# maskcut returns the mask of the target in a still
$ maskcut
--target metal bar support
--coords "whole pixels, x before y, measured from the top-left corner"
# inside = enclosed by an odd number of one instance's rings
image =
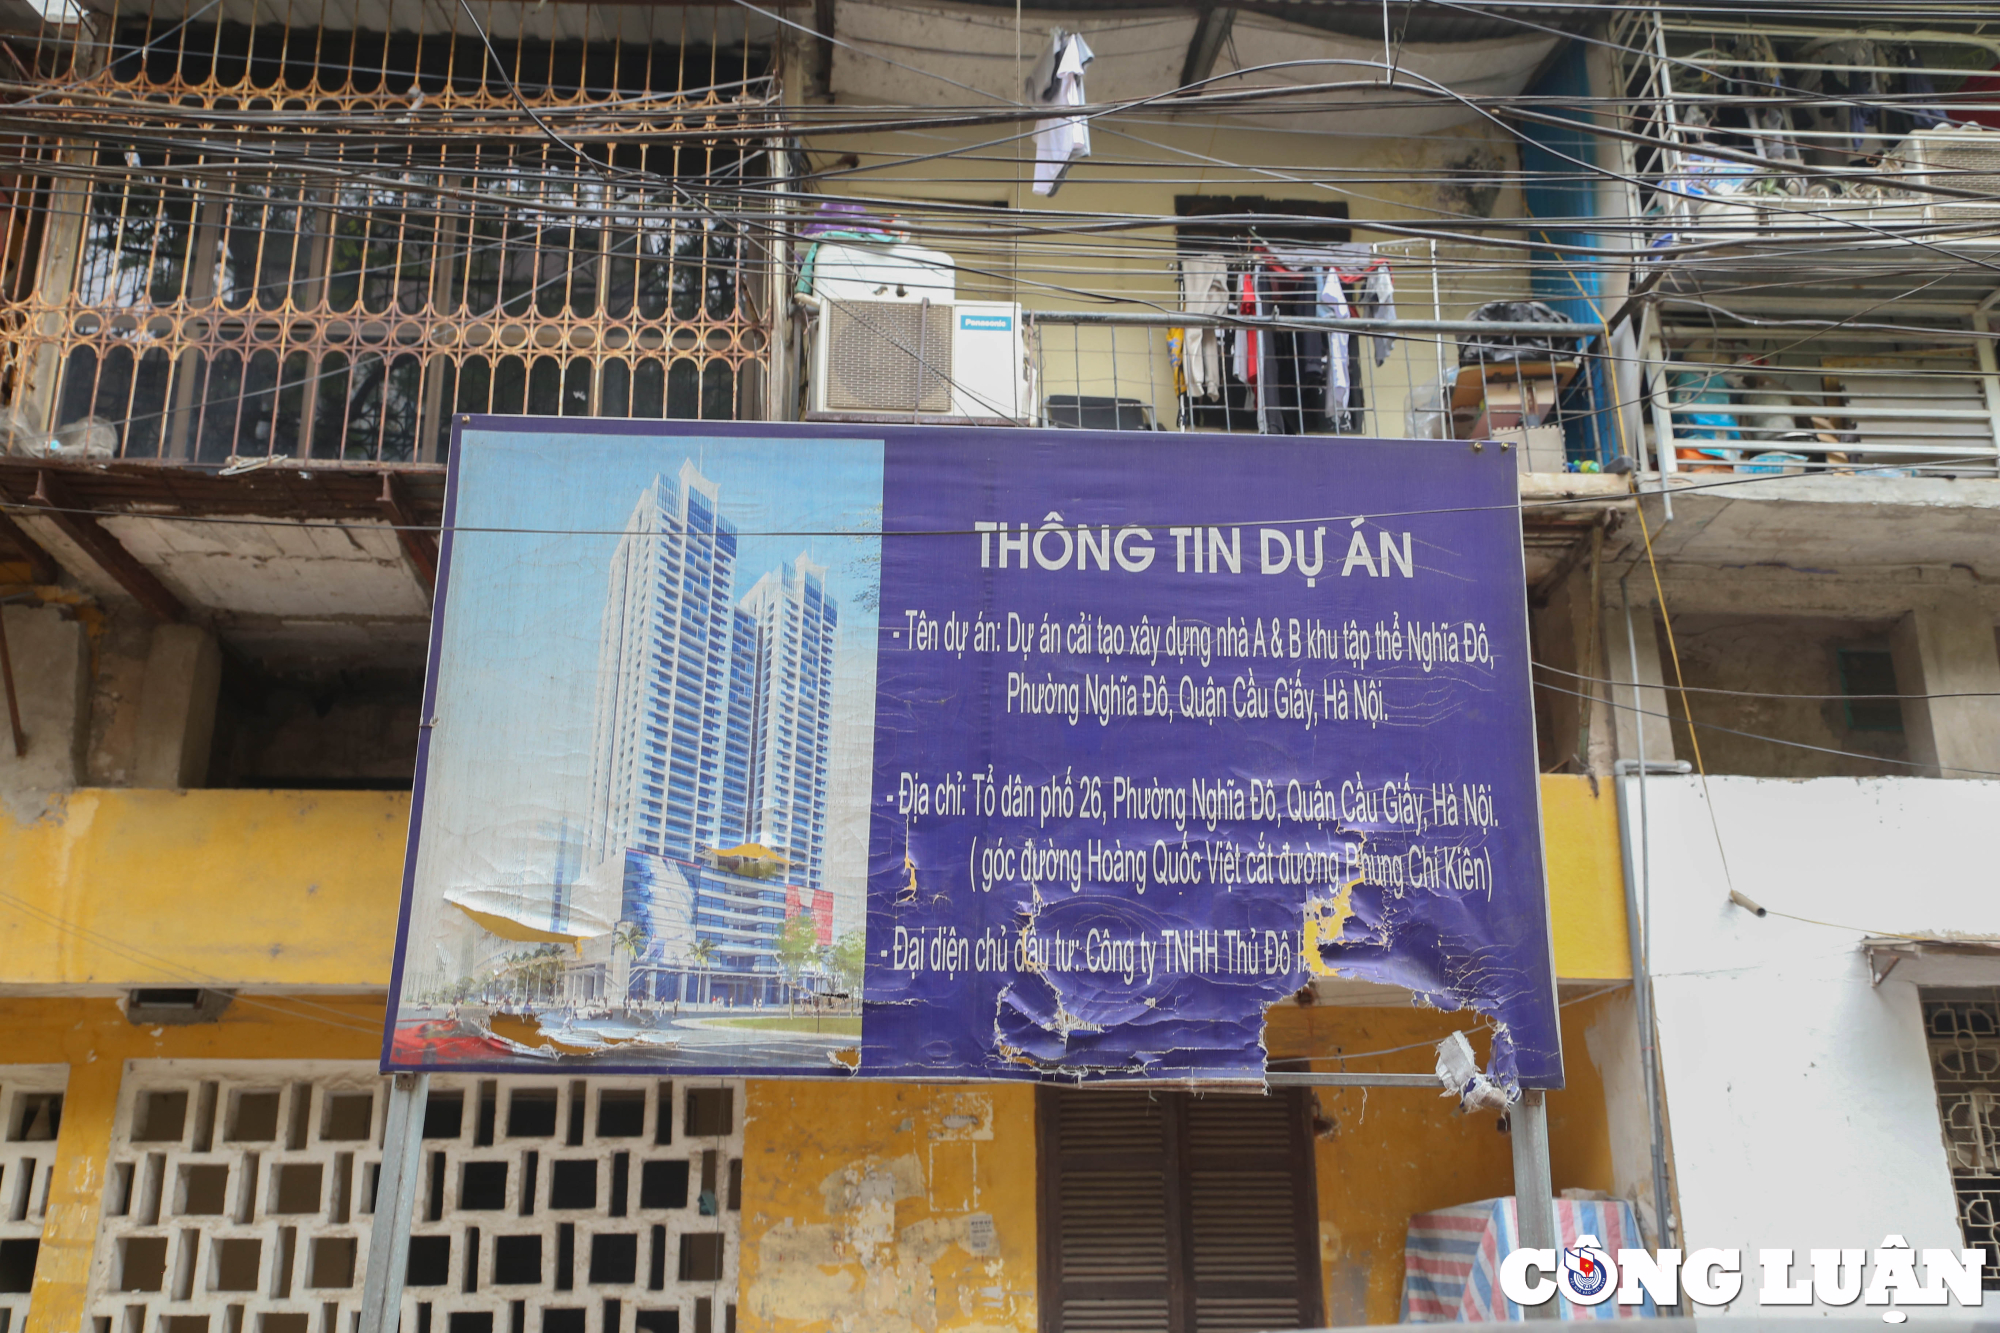
[[[1663,506],[1664,522],[1673,521],[1673,502],[1668,480],[1677,470],[1675,435],[1667,381],[1667,357],[1656,303],[1649,302],[1645,311],[1640,353],[1643,367],[1650,380],[1648,401],[1653,419],[1655,440],[1655,464]]]
[[[1996,353],[1991,339],[1982,337],[1974,344],[1980,374],[1983,399],[1988,415],[1989,439],[1996,451],[1996,458],[2000,458],[2000,360],[1996,360]],[[1981,334],[1991,333],[1992,319],[1983,306],[1974,316],[1974,328]]]
[[[1560,1244],[1556,1221],[1544,1093],[1527,1089],[1509,1111],[1509,1116],[1519,1243],[1522,1248],[1555,1250]],[[1536,1306],[1522,1306],[1527,1319],[1552,1319],[1560,1317],[1556,1297]]]
[[[16,759],[25,757],[27,746],[26,736],[21,720],[10,651],[6,635],[4,620],[5,606],[0,604],[0,676],[4,676],[4,686],[14,752]]]
[[[1149,312],[1053,311],[1042,310],[1033,313],[1033,322],[1039,325],[1071,325],[1269,329],[1277,331],[1319,328],[1351,333],[1412,334],[1489,334],[1578,338],[1603,336],[1606,328],[1602,323],[1569,322],[1495,321],[1293,317],[1277,318],[1216,315],[1176,311]]]
[[[1266,1083],[1272,1087],[1396,1087],[1420,1088],[1443,1092],[1437,1075],[1425,1073],[1273,1072],[1266,1074]]]
[[[357,1333],[397,1333],[407,1262],[408,1246],[419,1178],[423,1124],[430,1077],[428,1073],[400,1073],[393,1076],[387,1108],[383,1148]]]

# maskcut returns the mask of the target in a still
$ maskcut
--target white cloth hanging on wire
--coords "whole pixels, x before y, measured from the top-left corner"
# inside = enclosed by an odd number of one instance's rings
[[[1087,103],[1083,80],[1086,68],[1095,55],[1081,36],[1058,29],[1053,33],[1051,49],[1038,63],[1028,85],[1029,98],[1038,105],[1077,107]],[[1053,196],[1073,160],[1090,155],[1089,121],[1084,117],[1067,116],[1037,121],[1034,137],[1036,155],[1032,191],[1039,196]]]
[[[1215,316],[1226,315],[1229,302],[1229,276],[1226,258],[1215,255],[1193,255],[1180,260],[1183,285],[1183,308],[1186,313]],[[1220,393],[1222,386],[1221,330],[1216,327],[1191,327],[1185,330],[1183,349],[1183,368],[1189,397],[1213,401]]]
[[[1329,330],[1325,411],[1328,416],[1336,419],[1347,410],[1350,394],[1349,366],[1350,334]],[[1337,269],[1329,268],[1319,271],[1320,284],[1316,315],[1324,319],[1346,319],[1353,317]]]

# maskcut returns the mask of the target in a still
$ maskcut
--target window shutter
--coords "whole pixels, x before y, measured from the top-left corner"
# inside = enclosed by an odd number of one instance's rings
[[[1094,1089],[1045,1090],[1040,1104],[1042,1159],[1042,1327],[1049,1333],[1223,1333],[1316,1326],[1321,1308],[1312,1148],[1305,1100],[1294,1092],[1264,1097]]]
[[[1181,1098],[1187,1126],[1187,1199],[1192,1245],[1196,1333],[1230,1333],[1315,1326],[1318,1322],[1317,1217],[1312,1186],[1313,1156],[1298,1096],[1283,1094],[1261,1097],[1226,1095]]]
[[[1044,1326],[1070,1333],[1182,1333],[1173,1318],[1169,1293],[1179,1249],[1169,1225],[1167,1155],[1170,1101],[1139,1091],[1063,1091],[1048,1095],[1043,1102],[1044,1259],[1045,1301]]]

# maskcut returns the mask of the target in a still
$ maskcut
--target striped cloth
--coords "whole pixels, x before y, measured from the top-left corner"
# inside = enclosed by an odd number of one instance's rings
[[[1411,1216],[1406,1243],[1403,1322],[1479,1321],[1526,1318],[1521,1306],[1504,1298],[1498,1284],[1500,1261],[1518,1245],[1515,1200],[1510,1196]],[[1614,1258],[1622,1248],[1641,1248],[1643,1244],[1631,1204],[1623,1200],[1604,1201],[1557,1199],[1555,1203],[1561,1244],[1572,1246],[1580,1235],[1593,1235]],[[1593,1307],[1577,1307],[1559,1294],[1553,1297],[1564,1319],[1608,1319],[1658,1316],[1649,1296],[1643,1305],[1623,1306],[1613,1298]]]

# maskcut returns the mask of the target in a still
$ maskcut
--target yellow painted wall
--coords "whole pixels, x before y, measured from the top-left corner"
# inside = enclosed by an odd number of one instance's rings
[[[396,923],[410,798],[407,793],[208,790],[82,789],[57,798],[48,817],[23,823],[0,808],[0,929],[10,946],[0,964],[0,986],[124,986],[200,982],[221,986],[386,988]],[[1615,804],[1607,784],[1595,792],[1588,778],[1552,774],[1541,779],[1557,974],[1568,979],[1629,979]]]
[[[1578,775],[1542,775],[1541,790],[1544,842],[1556,973],[1565,980],[1631,980],[1620,843],[1615,798],[1609,782]]]
[[[55,798],[48,816],[22,824],[0,809],[0,932],[10,943],[0,967],[0,983],[14,987],[188,984],[384,989],[388,985],[410,804],[408,792],[82,789]]]
[[[739,1327],[749,1333],[960,1331],[964,1333],[1031,1333],[1036,1328],[1037,1236],[1034,1089],[1020,1086],[950,1087],[893,1084],[750,1082],[747,1093]]]
[[[176,984],[381,988],[387,983],[409,797],[400,793],[86,790],[67,795],[48,818],[22,825],[0,814],[0,928],[10,943],[0,981],[13,986]],[[867,1328],[1030,1330],[1035,1326],[1036,1238],[1033,1089],[757,1082],[750,1084],[746,1152],[742,1312],[746,1329]],[[109,999],[0,998],[0,1048],[11,1061],[72,1066],[30,1333],[73,1329],[82,1309],[120,1073],[126,1059],[374,1059],[383,1010],[375,996],[242,996],[219,1025],[135,1029]],[[1402,1232],[1409,1213],[1509,1192],[1509,1145],[1488,1116],[1456,1116],[1450,1102],[1422,1091],[1321,1092],[1336,1131],[1320,1144],[1319,1170],[1330,1320],[1393,1320],[1399,1299]],[[1593,794],[1587,779],[1552,776],[1542,784],[1557,967],[1566,979],[1627,976],[1615,811],[1609,789]],[[1425,1010],[1279,1006],[1268,1031],[1273,1056],[1324,1056],[1435,1041],[1468,1019]],[[1598,1006],[1586,1000],[1563,1014],[1569,1088],[1549,1098],[1557,1186],[1611,1187],[1602,1087],[1581,1035]],[[1429,1063],[1422,1047],[1345,1067],[1415,1070]],[[972,1216],[992,1218],[995,1254],[971,1253]]]
[[[1493,1112],[1459,1114],[1456,1101],[1426,1089],[1317,1089],[1321,1113],[1333,1125],[1318,1141],[1317,1162],[1321,1249],[1328,1325],[1396,1322],[1400,1311],[1405,1233],[1411,1214],[1513,1193],[1511,1142]],[[1272,1058],[1311,1056],[1318,1071],[1423,1072],[1433,1063],[1431,1045],[1455,1029],[1465,1029],[1484,1060],[1488,1029],[1476,1016],[1397,1006],[1376,1008],[1280,1005],[1271,1012],[1266,1039]],[[1567,1087],[1547,1095],[1554,1189],[1611,1190],[1613,1174],[1603,1083],[1582,1039],[1602,1000],[1587,999],[1564,1007],[1562,1024]]]
[[[217,1024],[140,1028],[128,1023],[114,1000],[93,998],[0,998],[0,1049],[8,1062],[68,1064],[70,1069],[26,1333],[72,1333],[81,1326],[106,1177],[106,1164],[125,1061],[137,1059],[374,1059],[379,1053],[384,1008],[380,996],[239,997]]]

